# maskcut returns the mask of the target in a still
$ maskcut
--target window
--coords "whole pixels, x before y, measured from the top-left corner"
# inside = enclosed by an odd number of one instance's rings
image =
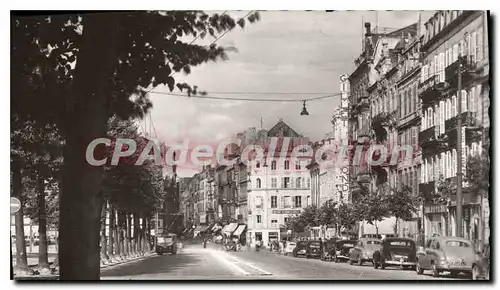
[[[289,222],[288,221],[291,219],[288,217],[284,217],[284,222],[285,224]]]
[[[298,160],[296,164],[295,163],[295,168],[296,170],[300,170],[301,168],[301,166]]]
[[[257,162],[256,164],[256,168],[260,168],[260,162]]]
[[[295,196],[294,199],[294,207],[297,208],[301,208],[302,206],[302,201],[301,196]]]
[[[271,188],[277,188],[277,179],[276,177],[272,177],[271,180]]]
[[[297,177],[296,182],[296,188],[301,188],[301,177]]]
[[[292,187],[290,185],[290,177],[282,177],[282,186],[280,187],[284,188],[288,188]]]
[[[277,208],[277,196],[271,196],[271,208]]]
[[[258,178],[256,180],[256,188],[261,188],[261,180],[262,179]]]
[[[457,115],[457,100],[456,96],[452,96],[451,107],[451,116],[449,117],[453,117]]]
[[[306,206],[310,206],[311,204],[311,196],[307,196],[307,202]]]
[[[284,199],[284,208],[291,208],[291,197],[289,196],[285,196]]]
[[[271,170],[276,170],[276,161],[273,160],[271,163]]]
[[[256,208],[262,208],[263,204],[262,206],[263,201],[262,197],[257,197],[256,196],[255,201]]]
[[[290,164],[288,160],[285,160],[284,162],[284,166],[285,170],[289,170],[290,168]]]
[[[451,100],[449,99],[446,100],[445,109],[445,120],[447,120],[451,118]]]
[[[307,188],[310,188],[310,177],[308,177],[307,180]]]
[[[484,49],[483,44],[483,29],[484,28],[480,27],[477,32],[476,47],[476,61],[481,61],[483,58],[484,57],[483,52]]]
[[[273,227],[277,227],[277,225],[278,221],[276,219],[272,219],[274,220],[271,220],[271,226]]]
[[[262,223],[262,220],[261,215],[257,215],[256,218],[257,216],[257,223]]]

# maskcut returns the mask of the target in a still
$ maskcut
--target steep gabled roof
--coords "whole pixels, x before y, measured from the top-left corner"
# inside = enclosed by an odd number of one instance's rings
[[[301,135],[299,134],[288,125],[282,120],[280,120],[277,124],[272,127],[268,132],[268,136],[271,137],[280,137],[280,133],[283,133],[283,137],[301,137]]]

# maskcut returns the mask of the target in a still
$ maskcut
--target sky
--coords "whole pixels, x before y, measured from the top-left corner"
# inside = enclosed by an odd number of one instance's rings
[[[174,75],[176,82],[186,82],[191,85],[196,85],[211,96],[239,98],[266,99],[294,99],[299,100],[338,93],[340,89],[339,77],[343,74],[350,74],[354,69],[354,59],[361,53],[363,22],[371,22],[373,26],[386,27],[396,29],[404,27],[418,21],[419,11],[343,11],[335,12],[313,11],[260,11],[260,21],[252,24],[247,24],[244,29],[237,27],[223,36],[216,44],[225,47],[235,46],[238,52],[228,52],[229,60],[208,63],[192,68],[189,75],[178,73]],[[153,108],[151,115],[157,137],[168,144],[188,138],[197,142],[210,144],[235,135],[251,127],[261,127],[269,129],[281,118],[296,131],[314,141],[320,140],[328,133],[332,131],[331,121],[334,110],[340,106],[339,96],[306,103],[309,116],[301,116],[302,102],[255,102],[202,99],[151,93],[150,97],[153,102]],[[226,13],[237,19],[249,13],[245,11],[230,11]],[[420,11],[423,23],[432,15],[432,11]],[[202,45],[215,40],[208,37],[203,40],[198,38],[194,43]],[[154,92],[170,93],[169,89],[162,86],[154,89]],[[182,176],[189,176],[194,172],[178,172]]]

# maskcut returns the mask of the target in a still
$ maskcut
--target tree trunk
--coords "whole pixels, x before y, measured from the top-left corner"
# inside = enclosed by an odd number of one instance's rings
[[[68,108],[64,131],[66,139],[66,144],[64,150],[64,161],[62,190],[60,201],[60,280],[100,280],[100,251],[99,246],[100,218],[102,199],[100,192],[102,181],[102,167],[89,165],[86,159],[86,152],[88,144],[93,140],[106,135],[108,114],[107,110],[109,94],[108,88],[110,79],[114,71],[117,60],[116,53],[117,38],[119,33],[119,13],[89,13],[82,16],[82,22],[85,27],[77,57],[78,61],[75,70],[72,92],[66,106]]]
[[[399,236],[398,231],[398,223],[399,219],[396,217],[394,229],[395,235]]]
[[[132,256],[131,237],[131,222],[130,215],[128,212],[125,216],[126,228],[126,234],[125,232],[126,238],[125,237],[127,252],[127,258],[131,258]]]
[[[12,173],[12,190],[13,196],[18,198],[21,205],[19,209],[15,214],[15,233],[16,255],[16,263],[15,272],[20,275],[25,274],[29,272],[29,268],[27,262],[26,246],[25,242],[24,223],[23,205],[22,194],[22,184],[21,165],[18,160],[14,160],[11,167]]]
[[[133,215],[134,221],[134,232],[135,248],[135,252],[137,256],[140,256],[140,243],[141,245],[140,237],[141,239],[140,231],[140,227],[139,218],[137,214],[135,214]]]
[[[38,252],[39,260],[38,265],[39,269],[43,269],[45,271],[49,270],[48,256],[47,233],[46,235],[47,227],[46,211],[45,194],[45,189],[44,178],[38,175],[37,180],[38,202],[38,207],[39,213],[38,211],[39,231],[39,254]]]
[[[110,201],[109,206],[109,237],[108,248],[107,253],[108,251],[109,260],[114,263],[115,257],[115,248],[114,250],[115,242],[115,228],[116,230],[115,221],[115,210],[113,205]]]
[[[144,220],[146,227],[146,250],[148,253],[151,252],[152,248],[151,250],[151,226],[149,217],[148,217],[144,219]]]
[[[107,263],[109,259],[109,257],[107,253],[108,248],[107,246],[106,225],[107,202],[108,201],[104,200],[102,208],[101,217],[101,261],[105,263]]]
[[[379,229],[378,228],[377,221],[374,221],[374,225],[376,229],[376,235],[378,239],[379,233]]]
[[[123,256],[123,236],[122,227],[121,229],[122,224],[121,211],[117,209],[116,214],[116,223],[115,233],[116,238],[115,240],[116,250],[116,254],[115,258],[119,261],[122,260]]]
[[[125,235],[126,230],[126,226],[125,213],[122,211],[120,211],[118,216],[119,218],[119,228],[120,242],[120,246],[121,252],[120,254],[121,260],[125,260],[128,253],[127,251],[126,242],[126,233]]]

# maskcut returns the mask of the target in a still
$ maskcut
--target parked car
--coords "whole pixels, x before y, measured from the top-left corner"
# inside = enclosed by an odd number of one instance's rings
[[[485,245],[481,253],[478,255],[473,263],[472,270],[472,279],[475,280],[489,280],[490,268],[490,247],[488,243],[487,245]]]
[[[356,246],[357,242],[357,240],[337,240],[335,246],[335,254],[333,258],[334,262],[337,263],[341,260],[345,261],[349,260],[349,256],[350,250]]]
[[[411,268],[415,268],[416,262],[417,251],[415,242],[411,239],[407,238],[386,238],[382,241],[381,248],[373,253],[373,264],[375,269],[379,268],[384,269],[388,266],[397,266],[406,269]]]
[[[474,248],[472,242],[466,239],[458,237],[445,237],[433,237],[427,241],[424,251],[418,253],[417,257],[416,270],[419,275],[423,274],[424,270],[432,270],[433,276],[439,276],[441,272],[447,271],[454,275],[456,275],[461,272],[471,275],[473,264],[476,259],[477,253]]]
[[[284,255],[293,254],[293,252],[295,248],[297,245],[297,243],[293,242],[287,242],[284,250]]]
[[[310,241],[307,243],[306,252],[306,258],[319,258],[321,257],[322,247],[322,242],[317,240],[312,240],[314,241]]]
[[[293,253],[292,253],[294,257],[298,257],[300,255],[306,255],[307,241],[298,241],[295,248],[294,247]]]
[[[323,243],[323,248],[320,259],[323,261],[331,261],[335,255],[335,247],[336,241],[335,239],[331,239],[324,242]]]
[[[375,251],[380,250],[382,242],[380,239],[370,238],[361,238],[358,242],[356,246],[350,250],[349,261],[350,265],[356,263],[360,266],[365,262],[373,262],[373,255]]]
[[[158,255],[162,255],[165,253],[177,254],[177,239],[178,241],[177,235],[173,234],[174,233],[169,233],[156,237],[156,247],[155,251]]]

